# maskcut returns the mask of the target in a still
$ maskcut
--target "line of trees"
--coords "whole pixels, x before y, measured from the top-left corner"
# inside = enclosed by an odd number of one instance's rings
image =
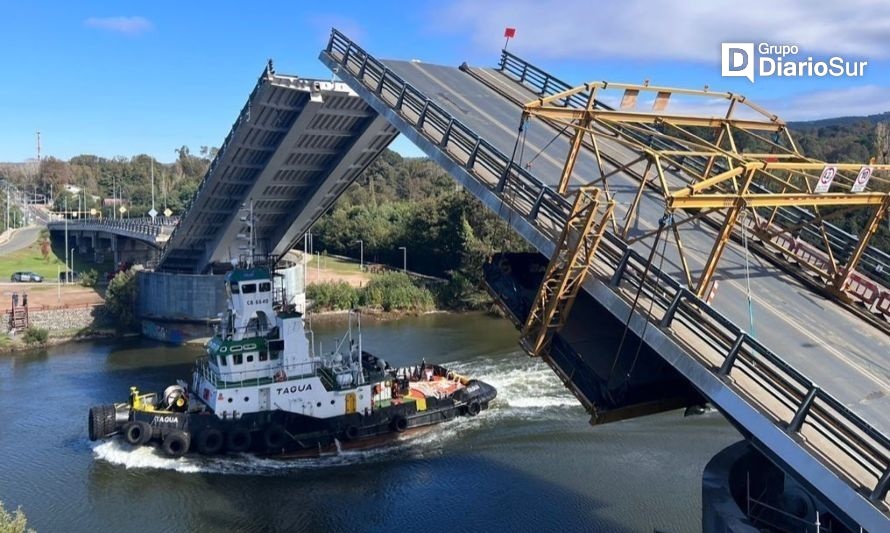
[[[86,154],[77,156],[65,161],[51,156],[43,158],[35,172],[34,165],[9,166],[2,169],[7,178],[29,193],[35,192],[53,198],[56,210],[62,210],[67,201],[68,211],[75,210],[79,207],[84,211],[94,208],[101,209],[102,199],[121,198],[131,216],[146,216],[152,204],[152,186],[151,177],[153,165],[155,180],[155,207],[161,213],[165,204],[176,214],[181,214],[186,208],[217,150],[212,147],[202,146],[196,156],[186,145],[175,150],[176,158],[172,163],[163,163],[145,154],[128,157],[107,158]],[[67,185],[72,185],[83,191],[77,195],[65,190]],[[102,216],[110,216],[108,207]]]
[[[499,250],[529,250],[528,245],[500,219],[452,181],[448,175],[430,160],[406,158],[387,150],[380,156],[319,221],[312,230],[316,249],[357,258],[360,252],[359,239],[363,243],[365,260],[382,263],[401,269],[404,257],[400,247],[406,248],[408,270],[449,279],[449,284],[443,290],[449,291],[448,299],[472,307],[471,302],[478,300],[478,288],[482,277],[481,268],[487,257]]]

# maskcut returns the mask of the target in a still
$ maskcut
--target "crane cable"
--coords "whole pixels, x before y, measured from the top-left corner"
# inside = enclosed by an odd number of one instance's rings
[[[526,163],[526,169],[531,168],[532,163],[540,156],[542,155],[544,151],[548,149],[553,142],[564,134],[570,125],[568,123],[542,148]]]
[[[517,152],[520,151],[520,162],[519,166],[521,167],[522,154],[524,153],[526,127],[528,122],[528,117],[523,117],[520,121],[516,139],[510,159],[507,163],[504,171],[505,175],[504,180],[504,187],[506,190],[508,178],[512,171]],[[508,212],[508,224],[512,225],[512,218],[513,210],[512,205],[515,198],[515,191],[512,192],[510,199],[510,208]],[[498,216],[502,218],[502,209],[506,203],[506,195],[501,191],[502,196],[498,210]],[[522,146],[520,148],[520,142]]]
[[[753,300],[750,279],[750,264],[748,240],[748,229],[745,223],[749,212],[745,209],[742,213],[742,218],[741,223],[743,231],[743,242],[745,253],[745,266],[746,288],[749,319],[749,334],[752,338],[756,338],[756,334],[754,322],[754,317]]]
[[[673,219],[672,213],[666,213],[659,221],[659,226],[653,242],[634,298],[625,323],[621,339],[613,359],[609,373],[606,380],[607,393],[611,398],[611,391],[608,387],[614,373],[629,331],[630,322],[635,312],[647,277],[652,265],[656,251],[664,229],[668,221]],[[640,342],[633,364],[635,364],[637,355],[639,355],[643,340],[641,335]],[[662,265],[664,258],[664,250],[662,253]],[[648,324],[649,318],[647,315],[646,320],[646,324]]]

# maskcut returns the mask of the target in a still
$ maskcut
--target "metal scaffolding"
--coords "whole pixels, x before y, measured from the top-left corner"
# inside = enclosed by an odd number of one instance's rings
[[[602,198],[602,192],[596,187],[581,187],[578,191],[570,213],[557,243],[557,249],[550,261],[535,299],[520,336],[520,343],[531,356],[538,356],[547,351],[553,334],[562,328],[570,314],[571,308],[594,259],[597,250],[614,210],[614,201]]]
[[[648,237],[650,233],[629,240],[629,229],[638,215],[643,191],[649,188],[663,197],[667,212],[687,211],[687,218],[677,217],[672,232],[688,285],[702,298],[707,292],[720,257],[743,211],[752,210],[755,231],[766,244],[782,229],[772,224],[779,206],[809,206],[814,210],[828,257],[824,264],[801,264],[826,281],[826,288],[842,295],[866,247],[890,208],[890,193],[865,189],[867,184],[890,185],[890,166],[870,163],[831,164],[806,157],[800,151],[785,122],[739,94],[603,82],[593,82],[526,103],[523,109],[523,120],[534,117],[573,134],[557,190],[562,194],[569,193],[572,174],[582,145],[593,150],[601,175],[583,185],[601,187],[609,193],[609,177],[622,172],[638,178],[639,186],[624,215],[620,233],[630,242]],[[696,280],[690,271],[677,226],[722,212],[717,235],[705,266]],[[854,208],[872,209],[872,216],[846,261],[841,261],[833,253],[823,221]],[[598,100],[610,91],[621,91],[619,109],[610,108]],[[668,105],[679,99],[683,113],[668,113]],[[638,111],[639,104],[651,101],[651,110]],[[828,192],[832,186],[836,191],[844,186],[848,192]],[[586,106],[577,105],[579,96],[585,98]],[[610,148],[608,155],[601,149],[608,144]],[[616,159],[616,149],[625,156]],[[823,207],[841,208],[821,211]]]

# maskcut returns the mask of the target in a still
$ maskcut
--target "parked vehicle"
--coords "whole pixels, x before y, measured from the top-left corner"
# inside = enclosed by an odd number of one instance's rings
[[[33,272],[21,271],[23,272],[16,272],[11,275],[10,280],[13,282],[43,282],[45,278]]]

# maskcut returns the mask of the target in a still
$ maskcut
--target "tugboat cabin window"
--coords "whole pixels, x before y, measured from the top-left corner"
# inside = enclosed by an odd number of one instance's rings
[[[246,358],[246,359],[248,363],[252,363],[254,360],[254,356],[252,355],[248,355]]]
[[[243,362],[243,355],[241,354],[233,354],[233,364],[236,365],[241,365]]]
[[[244,284],[241,288],[243,294],[251,294],[256,292],[256,284],[250,283],[252,284]]]
[[[267,361],[268,359],[268,352],[264,351],[260,351],[259,354],[259,361]]]
[[[259,291],[262,292],[267,292],[271,291],[271,284],[268,282],[261,282],[259,285]]]
[[[236,281],[230,284],[231,293],[235,294],[239,294],[240,292],[239,285]]]
[[[220,366],[227,366],[226,357],[225,355],[219,355]]]

